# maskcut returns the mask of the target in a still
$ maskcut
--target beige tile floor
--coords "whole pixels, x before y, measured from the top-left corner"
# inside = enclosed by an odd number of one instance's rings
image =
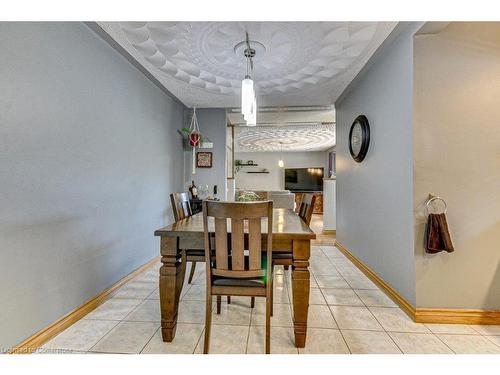
[[[271,353],[295,354],[310,353],[340,354],[351,353],[500,353],[500,326],[434,325],[414,323],[380,290],[367,278],[339,251],[334,246],[320,245],[312,247],[311,266],[311,289],[307,343],[304,349],[295,348],[294,343],[291,302],[290,272],[278,267],[275,272],[275,303],[271,334]],[[198,267],[192,284],[185,284],[181,298],[176,339],[171,343],[164,343],[161,338],[158,284],[158,267],[146,271],[122,287],[114,297],[44,345],[39,353],[201,353],[203,349],[205,282],[204,267]],[[214,313],[210,353],[264,353],[264,327],[265,307],[263,299],[258,299],[254,309],[250,309],[250,298],[233,297],[231,305],[224,302],[220,316]]]

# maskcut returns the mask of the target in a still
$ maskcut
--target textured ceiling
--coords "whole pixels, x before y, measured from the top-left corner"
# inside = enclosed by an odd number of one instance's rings
[[[235,152],[257,152],[280,151],[282,146],[284,151],[323,151],[335,146],[335,126],[333,123],[301,124],[296,124],[284,126],[261,126],[251,127],[243,126],[235,128]]]
[[[254,127],[243,126],[245,123],[240,114],[233,110],[229,111],[227,116],[230,123],[235,125],[235,152],[257,152],[280,151],[282,141],[283,151],[323,151],[335,147],[335,110],[330,106],[322,107],[295,107],[286,109],[280,108],[264,108],[259,115],[260,126]]]
[[[262,48],[257,48],[253,73],[259,106],[328,105],[333,103],[395,26],[396,22],[113,22],[109,23],[99,22],[101,27],[147,69],[171,92],[187,106],[210,107],[239,107],[241,80],[245,74],[246,65],[242,49],[233,48],[245,38],[245,32],[249,33],[250,38],[263,44]]]
[[[330,123],[335,121],[335,111],[333,106],[324,106],[320,107],[289,107],[285,109],[281,108],[261,108],[258,114],[259,120],[259,125],[284,125],[298,123],[323,123],[328,122]],[[230,109],[227,114],[228,122],[233,125],[246,125],[246,122],[238,109]]]

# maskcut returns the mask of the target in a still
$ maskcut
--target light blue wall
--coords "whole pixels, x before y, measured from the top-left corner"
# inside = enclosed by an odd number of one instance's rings
[[[0,23],[0,251],[0,348],[8,348],[50,324],[159,254],[159,240],[152,235],[154,230],[172,221],[168,192],[181,189],[183,176],[181,139],[176,130],[182,126],[184,107],[162,91],[83,23]]]
[[[413,230],[413,197],[412,112],[413,90],[413,35],[421,25],[415,22],[397,30],[399,37],[392,37],[377,54],[371,64],[353,83],[336,104],[337,127],[337,240],[400,293],[411,303],[415,304],[415,272]],[[366,115],[370,123],[371,137],[369,149],[365,160],[358,164],[351,158],[348,147],[348,133],[353,120],[360,114]]]
[[[208,185],[210,190],[210,194],[212,194],[214,185],[218,185],[218,198],[225,199],[226,170],[225,165],[226,129],[226,113],[225,109],[217,108],[208,108],[206,109],[198,109],[196,110],[200,131],[206,140],[207,138],[214,144],[213,149],[197,149],[197,151],[208,152],[213,152],[212,161],[213,165],[212,168],[196,168],[196,174],[192,175],[192,150],[184,151],[184,183],[185,189],[194,179],[196,186],[204,185]],[[186,127],[189,127],[192,116],[192,110],[186,110],[185,117]]]

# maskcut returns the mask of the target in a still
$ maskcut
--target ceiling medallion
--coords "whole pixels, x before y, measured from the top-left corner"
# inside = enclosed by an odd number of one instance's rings
[[[241,81],[244,75],[246,60],[244,53],[245,47],[233,48],[245,38],[245,32],[249,33],[252,47],[256,52],[256,68],[252,75],[259,98],[259,107],[318,105],[331,105],[395,27],[398,22],[98,22],[99,26],[127,51],[169,91],[188,107],[194,106],[212,108],[240,108]],[[265,52],[260,45],[252,42],[258,42],[265,46]]]
[[[254,57],[258,53],[260,57],[266,52],[266,48],[264,44],[258,41],[254,40],[249,40],[250,47],[250,54],[248,51],[248,45],[246,40],[238,43],[234,46],[234,53],[239,57],[243,58]]]
[[[335,134],[334,130],[335,124],[312,124],[281,126],[270,126],[240,127],[236,129],[236,151],[241,152],[268,152],[272,151],[276,152],[285,151],[323,151],[333,147],[335,144]]]

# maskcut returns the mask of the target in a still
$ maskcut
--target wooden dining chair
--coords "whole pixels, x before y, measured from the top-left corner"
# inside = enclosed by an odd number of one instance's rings
[[[186,218],[192,216],[192,210],[190,205],[189,198],[187,193],[172,193],[170,196],[175,222]],[[182,260],[186,263],[190,261],[191,265],[190,273],[188,279],[188,284],[191,283],[194,276],[197,262],[205,262],[204,250],[194,249],[183,249],[183,256]],[[220,313],[221,307],[221,302],[219,298],[217,306],[217,312]],[[227,295],[227,303],[230,304],[231,302],[231,297]],[[252,308],[255,302],[252,299]]]
[[[204,353],[208,354],[209,348],[212,308],[212,295],[217,296],[219,301],[222,295],[261,297],[266,297],[266,339],[265,344],[266,354],[270,353],[270,320],[271,316],[273,279],[272,266],[272,248],[273,206],[272,201],[256,202],[223,202],[203,201],[204,242],[205,246],[207,287]],[[261,227],[263,219],[267,219],[267,242],[262,241]],[[215,244],[215,257],[211,255]]]
[[[298,214],[301,219],[309,226],[310,224],[316,200],[316,195],[314,194],[306,193],[308,194],[303,194],[303,195],[301,203],[299,207]]]
[[[170,196],[175,220],[178,221],[188,217],[192,216],[192,212],[189,200],[188,194],[184,192],[182,193],[171,193]]]
[[[171,203],[174,215],[175,222],[186,218],[192,216],[192,212],[189,200],[188,194],[184,192],[182,193],[174,193],[170,194]],[[188,282],[190,284],[194,276],[197,262],[205,262],[204,251],[197,250],[185,249],[183,254],[186,262],[191,262],[191,267]]]
[[[314,194],[307,193],[302,195],[302,200],[298,209],[298,214],[301,219],[309,226],[311,221],[313,212],[316,200],[316,195]],[[287,258],[285,254],[283,254],[283,259],[275,259],[275,265],[283,265],[284,269],[288,270],[290,265],[292,264],[292,258]]]

